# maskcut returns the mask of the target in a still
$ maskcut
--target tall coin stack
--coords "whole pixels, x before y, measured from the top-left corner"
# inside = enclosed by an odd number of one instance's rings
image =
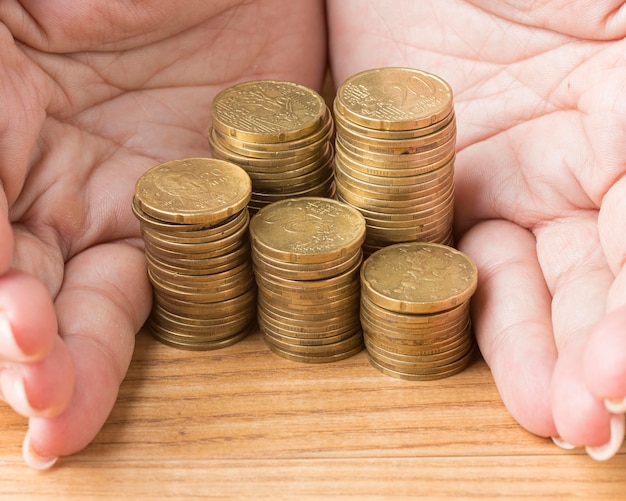
[[[155,337],[164,343],[181,349],[200,350],[220,348],[234,343],[246,336],[255,321],[256,289],[250,256],[248,231],[249,217],[247,206],[251,191],[251,182],[245,171],[232,163],[208,158],[193,158],[166,162],[145,172],[136,185],[132,208],[140,222],[148,265],[148,275],[153,287],[154,301],[148,325]]]
[[[363,249],[369,254],[389,244],[412,241],[452,244],[452,234],[456,124],[450,86],[439,77],[416,69],[391,67],[365,71],[350,77],[339,87],[334,102],[334,113],[336,130],[335,155],[336,197],[358,209],[367,220],[367,236]]]
[[[258,288],[258,323],[268,347],[277,354],[291,360],[311,363],[330,362],[346,358],[363,350],[363,341],[359,318],[360,277],[359,271],[362,260],[361,246],[365,237],[365,220],[359,212],[347,205],[332,199],[316,197],[303,197],[279,201],[262,209],[252,217],[250,228],[252,256]]]
[[[214,157],[230,161],[244,168],[252,179],[252,195],[248,206],[253,213],[268,204],[282,199],[300,196],[332,197],[334,192],[332,136],[335,130],[331,114],[322,97],[309,88],[290,82],[260,80],[241,83],[224,90],[215,97],[212,104],[213,125],[209,135],[209,141]]]
[[[410,242],[390,245],[376,252],[366,259],[361,270],[362,293],[361,298],[361,320],[365,344],[371,364],[387,375],[407,380],[428,380],[444,378],[462,371],[470,362],[475,344],[471,329],[469,314],[469,301],[477,286],[477,270],[473,262],[463,253],[444,245],[429,243]]]

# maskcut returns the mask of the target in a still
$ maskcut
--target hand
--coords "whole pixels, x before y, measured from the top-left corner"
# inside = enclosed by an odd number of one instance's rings
[[[110,412],[131,358],[135,336],[149,312],[151,296],[137,222],[130,208],[135,182],[146,169],[169,159],[209,155],[207,135],[210,125],[210,103],[218,91],[241,80],[264,78],[285,79],[320,88],[325,68],[325,40],[323,8],[319,1],[287,0],[191,2],[182,7],[169,1],[132,2],[114,1],[46,2],[6,0],[0,6],[0,94],[3,98],[0,113],[0,361],[0,387],[3,398],[17,411],[29,418],[29,429],[24,444],[24,456],[29,465],[40,468],[52,465],[56,457],[77,452],[92,440]]]
[[[337,0],[329,2],[329,40],[333,73],[338,84],[352,74],[370,67],[411,65],[446,78],[455,92],[458,132],[456,227],[460,247],[474,259],[479,269],[479,288],[473,300],[473,318],[477,339],[506,406],[521,425],[536,434],[583,446],[597,459],[611,456],[623,439],[626,386],[626,182],[626,6],[620,1],[586,1],[575,4],[558,0],[535,2],[526,11],[510,2],[440,0],[424,1],[372,0]],[[616,400],[609,413],[603,400]]]

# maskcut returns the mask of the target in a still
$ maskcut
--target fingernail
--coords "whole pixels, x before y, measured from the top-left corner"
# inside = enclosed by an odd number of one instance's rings
[[[36,411],[32,407],[27,396],[23,378],[19,371],[10,368],[6,368],[0,372],[0,389],[4,401],[8,403],[16,412],[26,417],[37,415]]]
[[[12,326],[5,314],[0,314],[0,353],[2,353],[3,357],[13,360],[22,360],[25,358],[25,354],[16,342]]]
[[[586,451],[590,457],[598,461],[604,461],[613,457],[620,449],[624,439],[625,427],[625,419],[624,414],[611,414],[610,425],[611,436],[608,443],[602,446],[595,447],[587,446]]]
[[[622,399],[606,399],[604,402],[606,409],[610,412],[615,414],[626,413],[626,398]]]
[[[575,448],[575,445],[565,441],[559,437],[551,437],[552,441],[559,447],[563,449],[570,450]]]
[[[43,470],[51,468],[55,464],[59,457],[46,457],[41,455],[33,449],[31,441],[30,430],[25,436],[22,449],[23,458],[26,464],[30,467],[37,470]]]

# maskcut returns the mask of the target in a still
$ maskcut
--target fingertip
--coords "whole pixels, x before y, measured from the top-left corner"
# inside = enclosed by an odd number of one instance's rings
[[[22,455],[25,462],[28,466],[36,470],[46,470],[51,468],[57,461],[59,457],[53,456],[48,456],[38,451],[33,445],[31,432],[29,429],[25,436],[22,447]]]
[[[601,446],[586,446],[586,451],[590,457],[597,461],[605,461],[613,457],[620,449],[624,439],[625,429],[626,427],[624,414],[612,414],[610,421],[610,430],[611,432],[609,441],[605,444]]]
[[[596,398],[586,387],[580,368],[582,355],[579,344],[573,343],[561,352],[554,371],[551,390],[553,415],[558,435],[563,441],[579,446],[587,446],[595,447],[607,443],[611,438],[610,421],[610,415],[603,401]]]
[[[11,270],[0,277],[0,354],[12,361],[31,361],[43,358],[52,350],[57,336],[57,324],[53,301],[44,285],[31,275],[17,270]]]
[[[626,305],[610,313],[602,320],[595,327],[586,345],[582,363],[585,382],[589,390],[599,399],[619,402],[623,400],[626,396]]]

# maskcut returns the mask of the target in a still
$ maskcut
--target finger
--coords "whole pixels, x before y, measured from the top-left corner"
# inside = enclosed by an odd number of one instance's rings
[[[47,459],[74,453],[89,444],[103,425],[115,402],[120,384],[129,365],[134,345],[134,337],[146,318],[151,304],[151,291],[147,277],[145,259],[142,251],[125,243],[98,245],[75,257],[67,266],[66,279],[56,301],[60,332],[74,359],[76,382],[73,397],[66,410],[56,418],[31,418],[24,448],[26,462],[31,465],[46,464]]]
[[[11,270],[0,277],[0,358],[6,361],[15,362],[23,362],[41,360],[53,349],[57,335],[56,316],[51,298],[44,286],[34,276],[15,270]]]
[[[12,261],[14,241],[13,240],[13,234],[8,215],[8,206],[6,198],[3,191],[2,183],[0,181],[0,274],[2,274],[8,270]]]
[[[608,266],[598,240],[596,213],[589,211],[570,218],[548,224],[536,231],[538,256],[549,288],[553,296],[552,313],[554,335],[559,354],[552,381],[552,405],[555,422],[560,438],[574,445],[598,445],[606,443],[610,437],[610,416],[600,401],[588,390],[584,380],[582,361],[585,345],[594,326],[604,316],[607,293],[613,280],[613,275]]]
[[[472,300],[473,320],[478,343],[482,353],[492,372],[503,401],[515,419],[526,429],[541,436],[553,436],[556,432],[552,418],[550,399],[550,382],[557,355],[553,339],[550,314],[550,296],[537,260],[534,237],[531,233],[510,222],[502,221],[491,221],[479,224],[467,233],[459,243],[459,248],[467,253],[475,262],[478,268],[478,288]]]
[[[61,413],[67,406],[72,396],[74,384],[74,371],[73,362],[69,351],[60,338],[56,337],[53,349],[40,361],[32,363],[14,364],[6,365],[0,373],[0,388],[2,392],[2,398],[17,412],[26,417],[53,417]]]
[[[626,412],[626,306],[622,306],[609,313],[593,330],[586,346],[582,361],[585,380],[586,385],[596,398],[603,401],[608,400],[609,409],[613,412]]]
[[[614,412],[626,412],[626,235],[626,177],[621,177],[604,196],[598,218],[599,237],[609,265],[616,276],[608,293],[606,307],[607,315],[593,330],[587,345],[583,360],[585,382],[592,393],[600,400],[608,400],[609,409]]]

